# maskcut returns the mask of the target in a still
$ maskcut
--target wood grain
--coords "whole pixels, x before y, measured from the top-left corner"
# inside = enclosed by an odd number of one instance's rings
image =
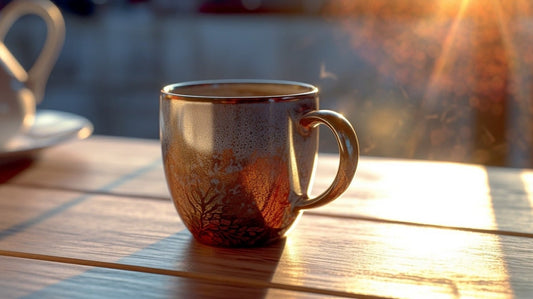
[[[141,195],[162,197],[163,195],[168,197],[167,187],[163,177],[160,148],[158,142],[138,139],[115,138],[96,136],[84,141],[68,143],[45,151],[40,159],[36,160],[29,168],[10,179],[7,183],[29,186],[91,192],[109,193],[127,181],[137,177],[141,177],[141,187],[134,190],[125,189],[129,195]],[[129,186],[139,186],[138,183]]]
[[[533,187],[533,170],[490,167],[476,165],[367,157],[362,157],[355,181],[341,198],[326,206],[308,212],[355,218],[462,228],[478,230],[490,230],[522,234],[533,234]],[[159,141],[153,141],[103,137],[97,136],[85,141],[71,143],[52,149],[28,169],[11,179],[8,183],[24,186],[55,188],[85,192],[122,195],[129,197],[140,197],[167,200],[169,195],[161,163]],[[337,157],[321,153],[316,173],[314,194],[324,190],[332,180],[337,168]]]
[[[2,267],[0,274],[0,285],[1,297],[5,299],[12,298],[145,298],[276,298],[319,298],[323,295],[296,291],[270,288],[252,287],[244,285],[229,285],[203,280],[141,272],[62,263],[23,258],[0,256],[0,263]]]
[[[340,216],[370,218],[432,225],[514,232],[531,235],[533,231],[533,194],[529,188],[533,182],[533,170],[490,167],[465,164],[365,157],[361,161],[358,173],[355,180],[344,195],[333,203],[313,212]],[[333,170],[334,158],[327,156],[323,158],[323,172],[316,181],[317,187],[322,188],[328,184],[321,176],[329,176]]]
[[[0,198],[5,199],[7,194],[14,195],[11,201],[2,199],[0,209],[6,214],[16,214],[15,218],[3,221],[0,242],[0,255],[8,255],[12,252],[50,257],[67,258],[149,268],[167,275],[181,275],[193,273],[213,282],[222,283],[227,279],[241,279],[254,286],[279,288],[297,286],[309,292],[327,293],[346,296],[372,295],[392,297],[427,298],[464,296],[505,298],[520,292],[532,292],[533,239],[518,237],[373,222],[353,219],[305,214],[287,240],[265,248],[245,249],[227,249],[207,247],[195,242],[183,226],[170,202],[108,195],[90,195],[82,201],[79,193],[4,185],[0,190]],[[32,206],[23,200],[39,203],[36,208],[7,211],[22,206]]]
[[[168,297],[209,296],[216,297],[307,297],[311,296],[437,298],[532,298],[533,287],[533,171],[526,169],[492,168],[475,165],[366,157],[362,157],[356,179],[341,198],[324,207],[307,211],[286,240],[263,248],[229,249],[208,247],[195,242],[180,220],[170,200],[162,168],[158,141],[152,141],[94,136],[85,141],[69,143],[45,151],[39,160],[0,171],[0,293],[3,297],[90,296],[99,297],[108,293],[114,296]],[[314,194],[327,187],[336,171],[336,156],[320,154]]]

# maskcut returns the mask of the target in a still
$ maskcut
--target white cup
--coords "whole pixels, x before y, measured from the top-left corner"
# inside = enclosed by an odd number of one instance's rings
[[[65,31],[64,21],[60,11],[54,4],[47,0],[17,0],[9,3],[0,13],[0,149],[4,146],[14,137],[18,134],[23,133],[32,125],[35,115],[36,105],[43,99],[45,86],[53,66],[56,61],[64,41]],[[15,21],[19,18],[30,13],[39,16],[45,21],[47,28],[47,38],[41,52],[32,67],[27,71],[23,68],[4,43],[5,36]]]

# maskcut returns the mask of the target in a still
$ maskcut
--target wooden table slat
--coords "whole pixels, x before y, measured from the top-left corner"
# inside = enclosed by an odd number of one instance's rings
[[[0,167],[0,294],[4,297],[80,296],[97,297],[107,292],[118,297],[131,296],[130,289],[145,297],[203,296],[224,297],[228,294],[249,297],[308,297],[313,296],[439,298],[532,298],[533,289],[533,170],[486,167],[475,165],[368,157],[362,157],[356,179],[341,198],[326,206],[306,212],[286,240],[263,248],[239,249],[212,248],[195,242],[180,220],[169,198],[161,163],[159,141],[95,136],[84,141],[68,143],[46,150],[38,161]],[[320,154],[314,193],[326,188],[335,173],[337,160],[334,155]],[[115,283],[119,286],[116,290],[110,287]]]
[[[533,234],[533,170],[487,167],[476,165],[367,157],[362,157],[355,181],[341,198],[312,212],[351,217],[374,218],[395,221],[434,225],[505,231]],[[44,155],[43,159],[10,180],[11,184],[114,194],[168,200],[169,194],[162,167],[158,141],[143,141],[94,137],[87,141],[68,144],[51,150]],[[337,160],[335,155],[320,154],[314,194],[327,187],[336,171]],[[84,162],[75,163],[63,157],[71,155],[76,152],[76,159]],[[116,156],[123,157],[122,162],[117,161]]]
[[[244,285],[233,285],[205,280],[125,270],[96,267],[20,258],[0,256],[0,263],[2,267],[0,274],[0,293],[2,298],[126,298],[197,298],[201,297],[216,298],[323,298],[323,294],[317,294],[298,291],[270,288],[252,287]]]
[[[13,186],[3,186],[0,191],[12,194],[31,194],[31,202],[41,202],[27,211],[18,211],[19,220],[3,220],[1,227],[5,237],[0,237],[0,250],[74,258],[204,274],[215,273],[219,276],[238,277],[258,282],[267,281],[282,285],[298,285],[321,292],[339,292],[346,295],[368,294],[397,297],[436,296],[448,296],[456,294],[504,297],[512,294],[515,285],[524,287],[524,292],[533,292],[533,287],[526,282],[533,280],[533,259],[533,238],[523,238],[493,234],[483,234],[446,229],[439,229],[380,223],[341,218],[304,215],[286,242],[265,248],[243,249],[226,249],[207,247],[192,241],[169,201],[135,199],[105,195],[92,195],[81,201],[77,193],[37,189],[27,190]],[[0,210],[10,209],[10,205],[1,205]],[[26,199],[12,198],[19,202]]]

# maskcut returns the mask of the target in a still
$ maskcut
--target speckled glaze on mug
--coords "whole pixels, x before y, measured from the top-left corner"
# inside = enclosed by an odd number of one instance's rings
[[[323,205],[340,196],[350,184],[357,166],[359,149],[356,135],[352,127],[344,117],[332,111],[318,110],[318,90],[313,86],[297,82],[253,80],[219,80],[181,83],[167,86],[162,89],[160,100],[160,131],[165,174],[173,202],[181,218],[191,233],[199,242],[213,246],[234,247],[259,246],[279,239],[286,235],[301,214],[302,210]],[[314,127],[319,124],[325,124],[331,128],[338,140],[341,158],[338,172],[331,187],[318,197],[310,200],[308,193],[311,186],[318,149],[318,131]]]

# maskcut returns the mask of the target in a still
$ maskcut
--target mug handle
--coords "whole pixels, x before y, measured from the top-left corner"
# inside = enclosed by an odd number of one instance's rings
[[[295,204],[295,210],[301,210],[319,207],[329,203],[343,194],[349,186],[356,172],[359,156],[359,142],[355,131],[352,126],[346,118],[340,114],[336,112],[328,110],[317,110],[304,114],[299,123],[303,128],[304,132],[321,124],[326,125],[334,134],[338,144],[340,157],[338,170],[335,179],[326,191],[314,198],[310,199],[306,197],[300,197]]]
[[[47,28],[47,38],[39,55],[33,65],[24,77],[27,78],[25,82],[26,87],[30,89],[34,95],[36,104],[40,103],[44,95],[45,86],[53,66],[56,61],[64,41],[65,31],[65,25],[64,20],[60,11],[52,2],[45,0],[18,0],[10,3],[1,11],[0,32],[0,41],[3,44],[6,35],[10,28],[16,20],[24,15],[31,14],[37,15],[45,21]],[[5,62],[13,66],[18,70],[25,70],[12,55],[9,55],[11,61]]]

